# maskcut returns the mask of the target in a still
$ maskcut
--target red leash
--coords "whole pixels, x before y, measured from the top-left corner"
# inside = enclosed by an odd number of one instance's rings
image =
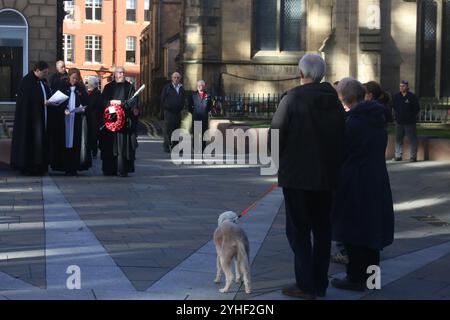
[[[260,200],[270,193],[279,186],[277,185],[279,184],[275,183],[256,201],[252,204],[239,215],[238,218],[242,218],[244,216],[251,210],[255,207]]]

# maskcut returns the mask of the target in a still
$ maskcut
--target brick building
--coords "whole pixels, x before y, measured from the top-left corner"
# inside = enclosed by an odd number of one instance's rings
[[[241,0],[222,1],[216,0],[201,1],[197,0],[186,0],[180,6],[181,13],[179,30],[180,36],[180,57],[177,67],[167,69],[166,75],[176,68],[183,70],[185,87],[194,89],[197,79],[205,79],[211,92],[218,94],[249,93],[279,93],[299,83],[297,65],[300,56],[308,52],[322,53],[328,65],[327,80],[332,82],[349,75],[364,81],[377,80],[388,90],[396,92],[400,79],[409,79],[412,90],[425,97],[450,97],[450,0]],[[162,13],[160,17],[162,23],[173,20]],[[162,42],[154,49],[160,52],[164,50]],[[156,35],[154,30],[146,37],[150,39]],[[142,73],[149,72],[146,67]]]
[[[23,76],[27,74],[32,67],[37,61],[42,60],[47,61],[49,64],[57,59],[58,55],[57,42],[55,39],[60,39],[61,30],[58,30],[58,20],[61,20],[62,13],[58,9],[58,4],[56,0],[0,0],[0,112],[14,109],[15,94],[19,83]]]
[[[120,65],[125,66],[127,79],[140,86],[140,36],[143,29],[150,24],[150,0],[74,0],[72,1],[64,1],[67,14],[64,19],[63,36],[63,54],[67,67],[76,67],[81,70],[83,79],[92,75],[100,77],[102,87],[109,81],[113,66]]]

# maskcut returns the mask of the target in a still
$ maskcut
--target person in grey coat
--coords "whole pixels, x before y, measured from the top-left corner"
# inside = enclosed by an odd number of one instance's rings
[[[346,78],[339,82],[337,89],[340,98],[344,105],[350,109],[347,116],[345,138],[345,156],[339,186],[336,192],[332,216],[333,240],[344,243],[349,260],[346,266],[347,277],[343,279],[332,279],[331,284],[337,288],[356,291],[365,291],[368,277],[367,269],[371,266],[380,266],[380,251],[393,243],[394,229],[394,217],[392,197],[389,178],[386,166],[385,154],[388,138],[384,108],[376,101],[364,101],[366,91],[362,84],[353,78]]]

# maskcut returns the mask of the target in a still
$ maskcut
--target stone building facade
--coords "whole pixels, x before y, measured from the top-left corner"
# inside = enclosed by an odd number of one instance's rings
[[[397,90],[399,81],[403,79],[409,80],[411,89],[422,96],[433,97],[450,96],[450,0],[254,0],[186,0],[182,3],[180,34],[180,57],[177,67],[183,71],[185,88],[193,89],[197,80],[205,79],[211,93],[223,95],[237,93],[280,93],[298,84],[298,61],[301,56],[309,52],[322,54],[327,63],[326,81],[334,82],[348,76],[353,76],[364,82],[371,80],[379,81],[385,89],[393,92]],[[165,15],[159,18],[164,21]]]
[[[21,79],[32,67],[38,60],[44,60],[52,66],[58,57],[57,43],[61,33],[58,29],[58,19],[60,15],[57,11],[60,7],[57,0],[0,0],[0,81],[1,85],[0,94],[0,110],[8,108],[14,105],[14,98],[18,83]]]

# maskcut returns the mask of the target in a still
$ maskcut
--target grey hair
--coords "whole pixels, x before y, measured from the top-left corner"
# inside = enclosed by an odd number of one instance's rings
[[[113,66],[113,71],[114,73],[118,71],[118,70],[122,70],[125,74],[125,68],[122,66],[115,66],[114,68]]]
[[[366,91],[364,86],[360,82],[355,79],[351,77],[348,77],[341,80],[338,85],[336,89],[344,103],[349,105],[363,101],[365,97]]]
[[[99,84],[99,81],[97,77],[95,76],[89,76],[87,79],[87,84],[94,88],[98,88]]]
[[[304,78],[310,79],[316,82],[320,82],[324,77],[326,73],[326,64],[324,60],[320,55],[316,54],[305,54],[299,62],[299,71],[302,73]]]
[[[203,80],[198,80],[197,83],[197,85],[201,84],[206,85],[206,82]]]

